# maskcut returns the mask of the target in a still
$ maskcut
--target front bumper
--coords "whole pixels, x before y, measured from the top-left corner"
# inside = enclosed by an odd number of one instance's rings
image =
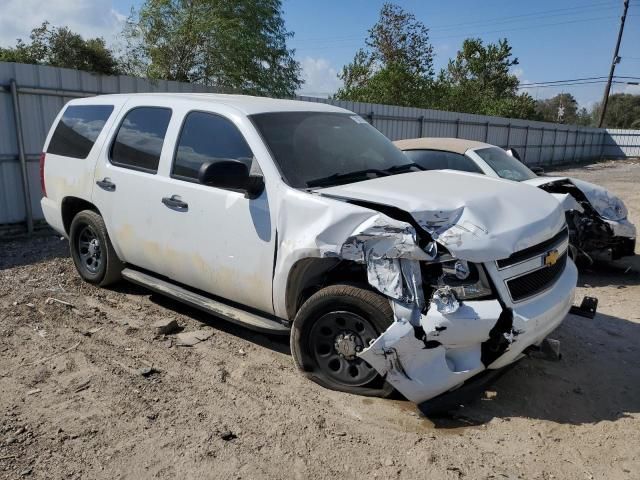
[[[577,271],[573,262],[568,261],[565,270],[550,289],[520,304],[504,306],[497,300],[464,301],[454,314],[441,314],[432,303],[426,314],[398,315],[398,310],[402,308],[395,305],[397,320],[360,355],[382,375],[386,375],[386,380],[411,401],[420,403],[459,386],[468,379],[487,369],[499,369],[519,359],[527,347],[538,344],[563,321],[573,302],[574,292],[577,280]],[[486,346],[498,335],[506,345],[498,353],[497,358],[486,354]]]

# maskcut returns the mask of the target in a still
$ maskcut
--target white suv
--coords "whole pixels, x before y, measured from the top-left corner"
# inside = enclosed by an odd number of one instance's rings
[[[123,278],[235,322],[260,331],[290,335],[293,359],[306,376],[326,387],[360,394],[387,395],[395,388],[427,411],[428,400],[456,388],[482,371],[496,371],[516,361],[560,324],[572,303],[578,273],[567,255],[568,235],[562,208],[554,198],[535,187],[464,172],[419,171],[389,140],[353,112],[323,104],[239,96],[200,94],[136,94],[101,96],[70,101],[56,119],[47,139],[41,161],[44,215],[52,227],[69,238],[72,257],[83,279],[102,286]]]

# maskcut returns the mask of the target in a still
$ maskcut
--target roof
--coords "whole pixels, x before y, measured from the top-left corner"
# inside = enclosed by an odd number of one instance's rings
[[[453,152],[463,154],[468,150],[473,149],[491,147],[494,146],[483,142],[471,140],[452,138],[442,138],[426,137],[413,139],[399,140],[392,143],[402,150],[418,150],[422,149],[429,150],[436,150]]]
[[[269,98],[245,95],[239,95],[204,93],[132,93],[126,94],[101,95],[97,98],[107,99],[111,97],[126,98],[137,97],[160,98],[164,100],[171,99],[182,102],[210,103],[223,104],[233,108],[247,115],[260,113],[290,111],[312,111],[342,113],[353,113],[346,109],[323,103]],[[90,97],[85,99],[75,100],[74,103],[90,103],[98,97]]]

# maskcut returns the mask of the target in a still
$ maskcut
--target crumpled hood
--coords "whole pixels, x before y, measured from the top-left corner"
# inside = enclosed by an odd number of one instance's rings
[[[445,171],[426,171],[401,174],[321,189],[319,193],[327,195],[396,207],[410,213],[419,225],[427,231],[456,257],[474,262],[486,262],[508,257],[513,253],[551,238],[564,226],[564,211],[558,202],[549,194],[532,186],[465,172]]]
[[[623,202],[615,195],[603,187],[595,184],[574,178],[568,177],[553,177],[541,176],[523,182],[530,185],[538,187],[558,182],[569,182],[582,192],[593,208],[606,220],[621,220],[627,217],[627,212]]]

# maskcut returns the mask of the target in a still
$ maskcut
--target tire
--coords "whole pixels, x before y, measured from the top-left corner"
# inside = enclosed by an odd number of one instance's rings
[[[324,288],[313,295],[299,309],[292,326],[290,342],[292,355],[296,365],[306,377],[322,386],[330,389],[359,395],[387,397],[395,390],[366,362],[355,355],[386,330],[393,321],[393,313],[388,300],[380,294],[350,285],[335,285]]]
[[[71,224],[69,237],[71,255],[77,270],[81,277],[87,282],[101,286],[106,286],[119,280],[123,265],[114,250],[102,218],[98,213],[92,210],[84,210],[75,215]]]

